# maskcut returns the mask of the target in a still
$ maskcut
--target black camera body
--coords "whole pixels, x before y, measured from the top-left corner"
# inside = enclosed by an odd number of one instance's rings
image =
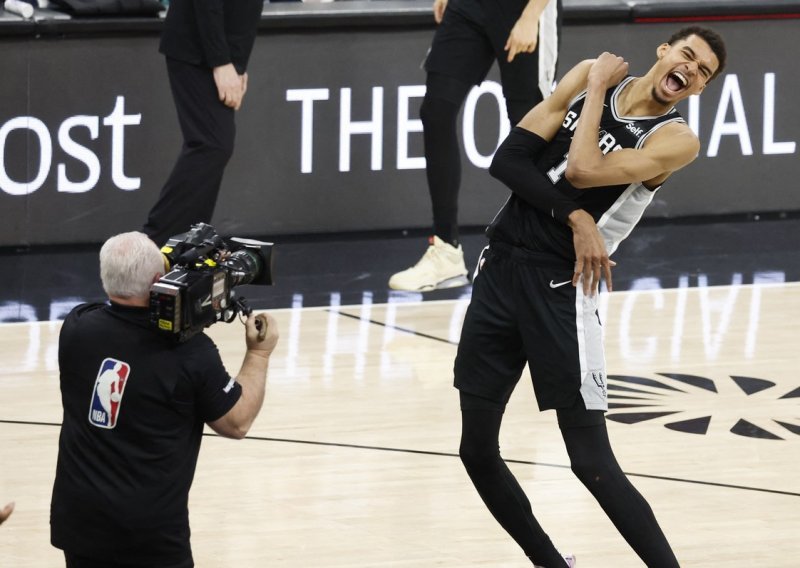
[[[150,299],[150,321],[157,329],[179,341],[184,341],[217,321],[231,322],[238,314],[249,315],[252,310],[244,299],[236,296],[233,288],[242,284],[272,285],[272,255],[273,243],[241,238],[222,239],[210,224],[200,223],[192,226],[191,231],[171,237],[162,248],[167,273],[151,286]]]

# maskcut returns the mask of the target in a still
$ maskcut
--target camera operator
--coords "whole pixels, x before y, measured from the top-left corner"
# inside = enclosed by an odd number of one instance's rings
[[[110,303],[78,305],[65,319],[59,338],[59,361],[63,416],[51,510],[51,543],[65,552],[67,568],[129,568],[138,567],[181,568],[193,566],[188,515],[188,495],[196,467],[204,423],[221,436],[240,439],[245,436],[262,406],[269,360],[278,339],[277,323],[270,315],[249,316],[245,324],[246,355],[235,380],[226,372],[215,344],[204,332],[180,343],[161,334],[151,324],[148,306],[150,286],[163,275],[164,260],[157,246],[144,233],[130,232],[111,237],[100,250],[100,276]]]

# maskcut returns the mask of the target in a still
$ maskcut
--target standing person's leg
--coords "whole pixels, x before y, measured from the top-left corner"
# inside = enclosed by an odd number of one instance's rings
[[[506,104],[507,115],[511,126],[516,126],[531,109],[543,100],[543,96],[536,80],[539,66],[537,52],[518,54],[512,63],[508,63],[505,59],[498,59],[504,96]]]
[[[459,247],[458,214],[458,197],[461,180],[460,146],[457,133],[457,120],[459,111],[472,85],[459,79],[432,72],[427,75],[425,96],[420,109],[420,115],[423,126],[424,147],[426,162],[426,175],[432,207],[434,235],[446,243],[455,247]]]
[[[490,33],[497,58],[506,105],[507,113],[511,126],[518,124],[525,114],[551,93],[555,79],[556,73],[560,31],[560,0],[550,0],[539,20],[537,46],[534,52],[517,54],[511,63],[507,61],[507,53],[504,48],[508,33],[506,26],[500,24],[501,17],[493,18],[498,22],[490,27]]]
[[[162,188],[160,195],[149,214],[143,230],[157,245],[163,245],[169,237],[189,230],[194,223],[210,222],[213,213],[225,168],[233,152],[235,133],[234,110],[219,102],[216,85],[210,69],[184,63],[167,58],[167,66],[173,96],[183,137],[182,149],[170,175]]]
[[[434,36],[432,47],[424,65],[427,71],[426,92],[420,111],[423,129],[428,187],[432,206],[434,234],[422,259],[413,267],[395,274],[389,280],[389,288],[412,291],[424,291],[466,285],[468,281],[463,251],[459,244],[458,219],[458,197],[461,179],[460,145],[457,134],[457,116],[471,87],[482,82],[493,63],[494,55],[491,45],[479,23],[449,8]],[[472,14],[479,21],[482,14]]]
[[[464,322],[455,364],[455,386],[460,390],[462,418],[462,435],[459,453],[466,470],[483,501],[493,516],[519,545],[535,565],[551,568],[567,565],[535,518],[526,495],[500,455],[498,438],[505,405],[517,383],[527,361],[517,325],[517,307],[514,290],[517,285],[515,274],[517,269],[513,260],[490,251],[484,255],[474,282],[472,297]]]
[[[460,146],[457,135],[457,119],[459,111],[472,85],[455,78],[430,71],[427,76],[426,91],[420,110],[422,123],[426,163],[426,174],[432,207],[434,232],[425,255],[414,267],[395,274],[389,280],[390,288],[399,290],[422,291],[460,286],[468,283],[466,266],[462,247],[458,243],[458,196],[461,178]]]
[[[574,408],[558,410],[559,425],[565,442],[573,472],[592,494],[623,537],[649,568],[679,568],[678,562],[648,503],[629,481],[618,464],[610,445],[603,410],[585,410],[582,399],[578,397]]]

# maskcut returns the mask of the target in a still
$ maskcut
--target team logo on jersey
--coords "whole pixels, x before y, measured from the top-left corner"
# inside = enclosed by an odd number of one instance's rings
[[[130,367],[127,363],[111,358],[106,358],[100,366],[93,391],[89,414],[89,420],[92,425],[102,428],[111,429],[115,427],[119,418],[124,391],[130,371]]]

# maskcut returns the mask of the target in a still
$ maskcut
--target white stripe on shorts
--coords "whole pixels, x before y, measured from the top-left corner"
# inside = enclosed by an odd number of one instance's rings
[[[581,282],[576,288],[576,324],[581,374],[581,386],[580,390],[586,409],[608,411],[605,363],[601,325],[597,313],[599,293],[592,296],[585,296]]]

